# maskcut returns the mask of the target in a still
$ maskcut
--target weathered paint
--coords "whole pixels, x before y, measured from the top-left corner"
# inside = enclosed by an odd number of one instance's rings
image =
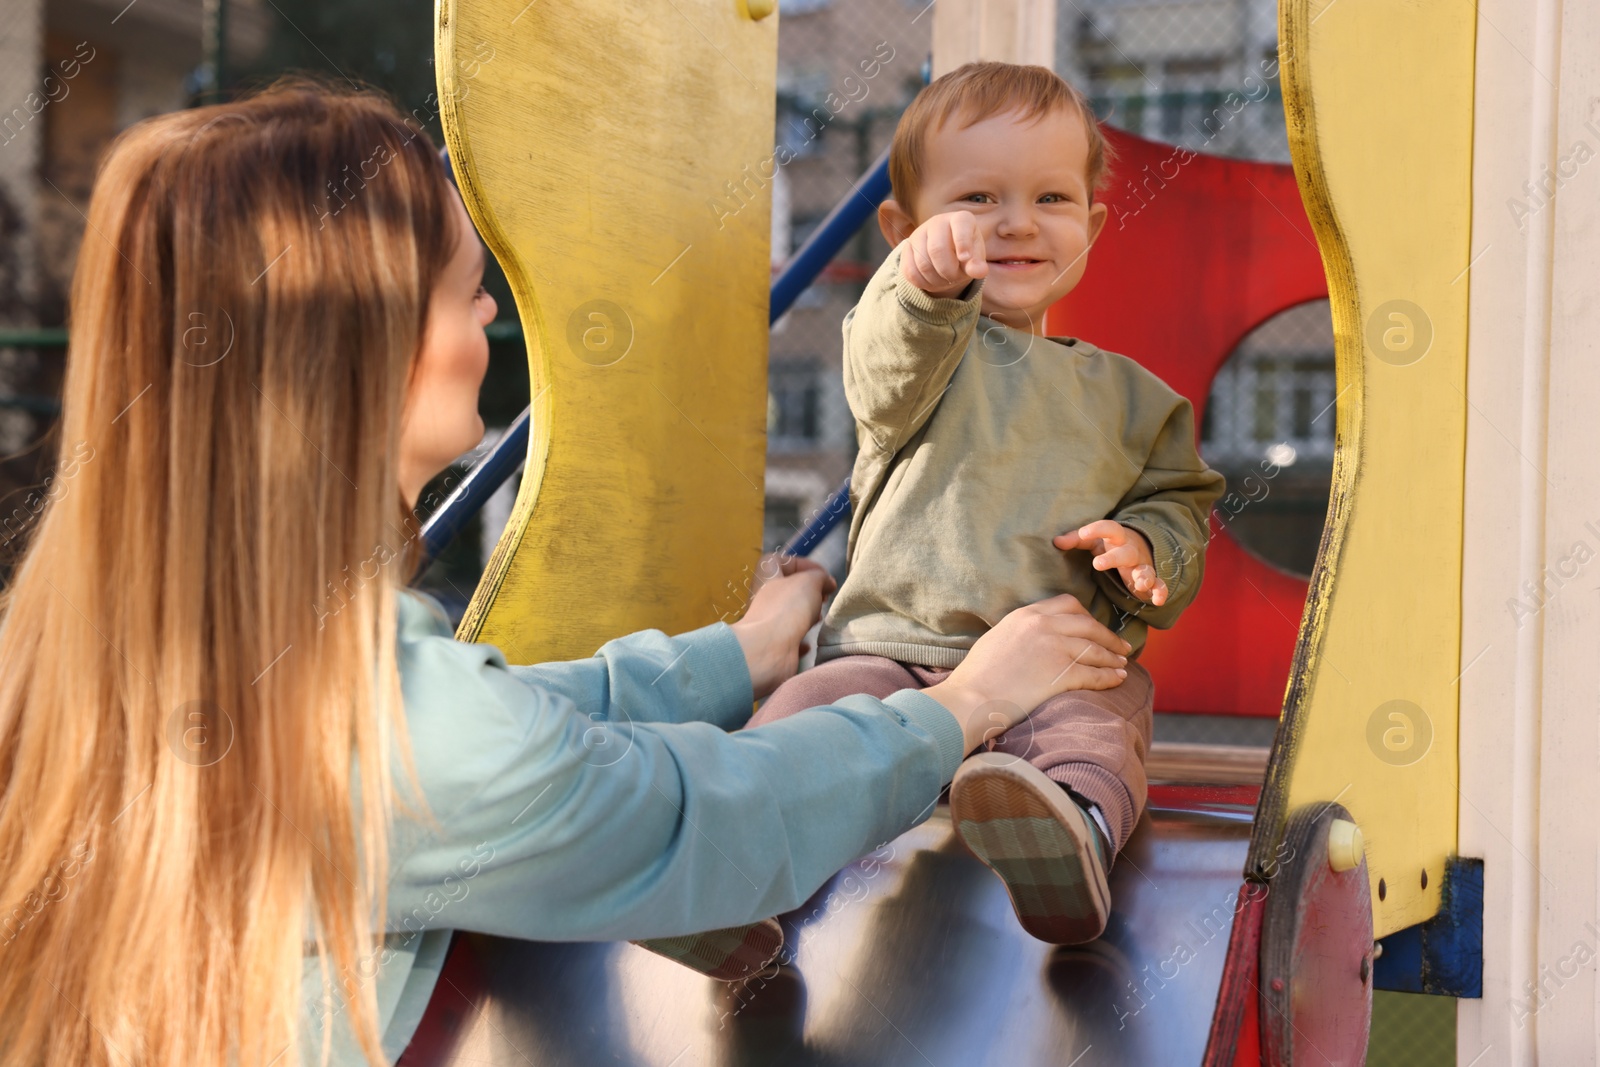
[[[1340,389],[1333,499],[1286,695],[1285,714],[1257,821],[1252,864],[1281,842],[1288,811],[1317,802],[1338,801],[1365,834],[1377,937],[1422,921],[1437,912],[1445,860],[1455,851],[1457,820],[1457,736],[1466,397],[1467,287],[1461,283],[1469,259],[1475,23],[1471,5],[1386,3],[1381,0],[1287,0],[1280,6],[1280,48],[1285,105],[1297,179],[1327,267]]]
[[[624,633],[654,627],[677,633],[739,612],[762,544],[770,186],[772,176],[777,17],[753,20],[735,0],[649,0],[623,5],[440,0],[436,49],[445,136],[468,210],[510,280],[528,344],[534,413],[526,471],[512,516],[468,608],[458,636],[496,644],[514,664],[577,657]]]

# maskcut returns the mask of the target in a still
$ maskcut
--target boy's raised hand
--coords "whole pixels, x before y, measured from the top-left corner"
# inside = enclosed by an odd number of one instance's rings
[[[1109,519],[1092,522],[1078,529],[1055,537],[1052,544],[1062,551],[1081,549],[1094,553],[1093,568],[1101,571],[1116,568],[1126,588],[1138,599],[1156,606],[1164,605],[1168,596],[1168,589],[1155,570],[1150,544],[1140,532]]]
[[[913,231],[901,259],[901,272],[908,282],[934,297],[944,298],[958,296],[972,280],[985,277],[988,271],[982,234],[974,215],[966,210],[933,215]]]

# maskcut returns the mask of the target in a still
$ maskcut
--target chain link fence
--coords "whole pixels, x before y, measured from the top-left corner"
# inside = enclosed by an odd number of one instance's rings
[[[772,245],[775,271],[841,200],[848,195],[890,141],[901,113],[924,83],[934,19],[926,0],[860,0],[847,4],[833,0],[790,0],[782,5],[779,41],[776,139],[792,156],[774,179]],[[772,329],[770,347],[765,546],[778,548],[807,521],[849,472],[855,456],[854,424],[842,391],[841,322],[890,248],[870,220]],[[844,531],[841,526],[818,546],[812,556],[842,578],[844,565]]]
[[[1453,1067],[1457,1064],[1456,1047],[1456,1003],[1454,998],[1387,991],[1374,991],[1372,1021],[1366,1067]]]

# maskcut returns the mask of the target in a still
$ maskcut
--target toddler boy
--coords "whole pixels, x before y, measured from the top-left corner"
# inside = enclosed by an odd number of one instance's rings
[[[1133,361],[1076,338],[1043,336],[1044,312],[1077,284],[1108,210],[1093,199],[1107,152],[1087,100],[1046,67],[975,62],[925,87],[901,119],[891,149],[892,198],[879,208],[879,227],[894,248],[844,322],[844,382],[860,445],[852,476],[848,575],[822,623],[816,666],[780,687],[751,721],[753,726],[862,691],[879,697],[941,681],[992,624],[1016,607],[1067,591],[1126,641],[1112,651],[1137,657],[1149,626],[1170,627],[1199,590],[1211,507],[1224,481],[1198,457],[1191,404]],[[1023,927],[1041,940],[1068,945],[1099,937],[1111,910],[1106,872],[1143,811],[1147,790],[1143,764],[1151,740],[1153,688],[1148,672],[1131,658],[1126,679],[1113,690],[1064,692],[964,762],[950,788],[951,817],[968,847],[1003,879]]]

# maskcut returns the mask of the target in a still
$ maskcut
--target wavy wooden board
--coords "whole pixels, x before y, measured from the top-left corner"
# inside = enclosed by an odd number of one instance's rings
[[[1430,918],[1437,911],[1445,858],[1457,849],[1457,753],[1467,356],[1467,283],[1471,211],[1475,22],[1472,5],[1351,0],[1284,0],[1280,7],[1282,82],[1296,173],[1328,272],[1339,376],[1338,447],[1328,525],[1313,580],[1252,849],[1252,868],[1274,853],[1290,811],[1333,800],[1348,808],[1365,835],[1377,937]]]
[[[528,345],[534,414],[526,472],[513,514],[469,606],[458,637],[496,644],[514,664],[587,656],[609,638],[650,626],[677,633],[740,611],[744,578],[760,554],[763,503],[770,205],[777,15],[754,20],[739,0],[643,0],[628,4],[538,0],[440,0],[436,52],[444,133],[468,210],[511,282]]]

